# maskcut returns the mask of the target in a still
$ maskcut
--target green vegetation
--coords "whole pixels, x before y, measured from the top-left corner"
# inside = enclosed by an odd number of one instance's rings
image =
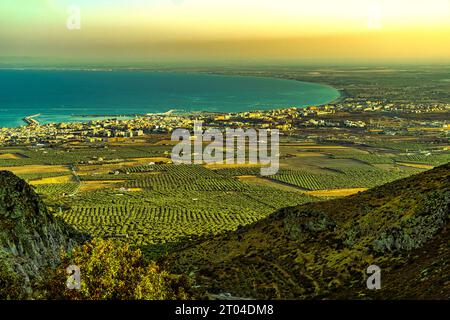
[[[238,167],[234,168],[226,168],[213,170],[220,175],[225,176],[237,176],[260,175],[261,169],[260,167]]]
[[[314,173],[296,170],[282,170],[271,178],[275,180],[290,184],[309,190],[337,189],[342,188],[369,188],[393,181],[399,179],[408,175],[408,173],[398,170],[384,170],[373,167],[368,169],[354,168],[348,168],[338,167],[338,169],[331,168],[330,173]]]
[[[407,152],[418,152],[428,150],[434,146],[424,142],[423,143],[417,142],[409,142],[403,141],[399,142],[389,141],[371,141],[366,143],[368,146],[387,149],[391,149],[396,151]]]
[[[450,205],[450,164],[400,180],[345,198],[305,204],[297,207],[285,208],[256,223],[225,234],[214,236],[176,251],[161,259],[161,263],[173,271],[195,272],[198,284],[212,293],[228,292],[235,296],[264,299],[354,299],[377,298],[404,299],[419,298],[448,299],[450,292],[449,264],[450,216],[448,209]],[[383,271],[383,290],[375,292],[366,289],[366,268],[371,265],[378,265]]]
[[[266,187],[248,186],[240,192],[232,190],[224,191],[186,190],[174,180],[171,188],[170,185],[163,190],[146,190],[139,192],[131,192],[107,189],[78,195],[65,200],[64,211],[56,214],[81,231],[98,237],[113,238],[141,247],[144,252],[152,256],[168,249],[179,242],[198,237],[236,229],[240,226],[252,223],[266,216],[275,210],[287,206],[291,206],[318,199],[297,193],[281,191],[277,189]]]
[[[347,154],[349,153],[341,154],[341,153],[337,155],[333,155],[332,158],[341,159],[352,159],[356,160],[370,164],[391,164],[394,162],[393,158],[388,156],[376,154],[357,154],[353,153]]]
[[[405,155],[396,157],[395,160],[399,162],[409,162],[413,163],[426,164],[435,166],[444,164],[450,162],[450,154],[434,154],[430,155]]]
[[[135,166],[126,168],[119,170],[128,173],[136,173],[159,172],[175,175],[181,178],[191,178],[194,174],[195,176],[210,177],[218,177],[216,174],[200,165],[190,165],[182,164],[178,165],[170,164],[156,164],[152,165]]]
[[[145,245],[157,243],[169,243],[181,238],[209,234],[216,234],[224,230],[232,230],[241,225],[245,225],[255,221],[258,217],[255,212],[246,214],[221,211],[209,212],[203,209],[183,209],[163,207],[135,206],[117,206],[107,207],[103,206],[91,207],[75,207],[62,215],[65,221],[92,235],[97,236],[119,238],[128,238],[129,242],[138,245]]]
[[[3,167],[10,167],[19,166],[30,165],[40,163],[38,164],[42,163],[37,159],[23,158],[19,158],[21,159],[0,159],[0,166]]]
[[[48,196],[56,197],[74,195],[72,194],[76,193],[80,185],[79,183],[74,182],[72,183],[50,184],[44,184],[38,185],[34,187],[36,191],[40,194]]]
[[[292,170],[289,171],[285,170],[273,176],[272,179],[283,182],[303,188],[309,190],[318,190],[330,188],[330,189],[339,187],[339,184],[334,180],[330,180],[335,177],[337,181],[336,175],[326,174],[315,174],[311,173]]]
[[[99,239],[95,239],[71,251],[63,257],[60,265],[46,285],[50,297],[59,299],[92,300],[169,300],[193,299],[190,279],[186,276],[177,276],[160,269],[154,262],[148,263],[144,258],[139,250],[133,250],[127,245],[116,244],[112,242]],[[64,285],[67,279],[67,273],[65,268],[70,265],[77,265],[82,271],[80,290],[68,290]]]
[[[73,175],[73,179],[50,180],[45,184],[36,184],[34,188],[57,215],[81,232],[94,236],[119,240],[140,248],[148,257],[155,257],[193,239],[235,230],[264,218],[274,211],[282,208],[320,200],[304,193],[310,190],[369,188],[404,177],[418,171],[413,169],[403,170],[393,162],[393,155],[378,155],[354,148],[339,148],[310,149],[316,154],[322,149],[323,156],[316,158],[289,156],[276,176],[260,177],[260,167],[228,167],[192,165],[156,164],[131,165],[129,158],[163,156],[171,146],[131,146],[127,145],[107,146],[82,145],[74,147],[61,147],[36,149],[20,148],[5,150],[7,154],[22,155],[13,159],[1,159],[7,161],[37,165],[46,164],[39,173],[40,167],[18,168],[19,175],[29,181],[66,175]],[[298,147],[294,143],[291,150],[288,144],[283,146],[284,152],[296,154]],[[257,180],[255,184],[250,180],[240,179],[241,176],[254,176]],[[320,166],[310,169],[314,159],[320,159]],[[390,166],[379,169],[378,164]],[[67,168],[56,167],[62,164]]]
[[[124,146],[116,147],[98,147],[68,148],[64,149],[54,148],[36,149],[24,148],[20,153],[23,158],[15,159],[0,159],[0,166],[20,166],[34,164],[56,165],[79,164],[83,164],[92,161],[108,161],[134,158],[157,157],[164,156],[171,148],[167,146],[128,147]]]
[[[40,179],[54,177],[64,176],[68,175],[68,172],[36,172],[34,173],[27,173],[17,174],[17,176],[27,181],[37,180]]]
[[[211,178],[193,175],[189,178],[185,178],[170,174],[156,174],[143,179],[137,179],[126,183],[124,186],[128,188],[145,188],[153,190],[165,191],[170,190],[204,191],[237,191],[245,189],[246,185],[232,178],[219,177]]]
[[[124,180],[131,180],[136,178],[136,176],[132,176],[125,174],[96,174],[94,175],[80,175],[79,177],[81,181],[99,181]]]
[[[192,283],[211,294],[229,293],[244,298],[278,299],[381,298],[450,298],[449,201],[449,165],[422,173],[426,169],[449,162],[447,116],[449,96],[448,68],[422,67],[413,70],[403,65],[401,70],[394,68],[320,68],[312,67],[271,70],[250,69],[241,73],[326,83],[341,89],[342,96],[339,102],[309,109],[260,112],[258,116],[231,115],[229,120],[218,120],[215,114],[198,115],[210,127],[283,127],[280,146],[280,170],[275,176],[261,177],[260,167],[208,165],[173,165],[168,157],[171,149],[168,132],[141,135],[137,137],[99,140],[90,124],[83,127],[92,133],[66,128],[57,138],[53,127],[27,128],[17,136],[9,130],[2,135],[5,147],[0,150],[0,165],[31,183],[32,187],[9,173],[0,173],[0,298],[127,299],[188,299],[196,297]],[[366,267],[373,264],[380,265],[383,273],[383,291],[369,292],[365,289]],[[66,268],[70,263],[82,267],[82,291],[65,291]],[[184,125],[195,117],[183,116],[179,122],[157,117],[155,125],[169,121],[168,128]],[[126,128],[143,125],[127,121]],[[30,138],[28,129],[39,133]],[[336,198],[356,192],[347,198]],[[121,128],[108,129],[113,133]]]
[[[26,297],[23,291],[20,277],[13,268],[13,264],[14,258],[12,254],[1,249],[0,250],[0,299],[5,300],[18,299]]]
[[[123,169],[134,173],[114,175],[99,175],[113,182],[115,177],[126,176],[127,180],[112,187],[87,192],[79,191],[79,183],[36,185],[36,191],[46,196],[46,200],[52,207],[58,216],[80,231],[97,237],[112,238],[140,247],[146,254],[153,256],[166,251],[178,243],[201,236],[216,234],[250,224],[283,207],[296,205],[317,199],[300,193],[284,191],[268,186],[256,186],[244,183],[231,176],[222,176],[213,171],[198,165],[167,165],[136,166]],[[98,181],[92,177],[82,176],[81,186],[86,181]],[[63,194],[72,196],[60,198]]]

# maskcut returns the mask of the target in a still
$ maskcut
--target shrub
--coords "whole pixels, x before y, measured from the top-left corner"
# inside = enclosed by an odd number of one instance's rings
[[[61,299],[112,300],[156,300],[187,299],[192,298],[190,279],[185,276],[172,275],[161,269],[153,262],[146,262],[140,250],[135,250],[126,244],[116,244],[109,240],[94,239],[75,249],[63,257],[61,266],[57,270],[49,284],[51,298]],[[70,265],[75,265],[79,267],[81,272],[81,290],[70,290],[66,288],[67,275],[66,268]]]
[[[335,221],[329,217],[326,213],[322,212],[308,211],[300,211],[293,214],[289,214],[284,221],[284,227],[286,232],[291,239],[304,240],[310,236],[314,237],[318,233],[333,230],[336,225]]]

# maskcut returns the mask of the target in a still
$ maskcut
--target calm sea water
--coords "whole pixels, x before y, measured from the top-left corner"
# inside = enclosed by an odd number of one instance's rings
[[[40,123],[88,120],[79,115],[127,115],[165,112],[172,109],[183,111],[209,111],[232,112],[252,110],[265,110],[295,106],[302,107],[330,102],[339,97],[339,92],[333,88],[324,85],[279,79],[254,77],[225,76],[204,74],[127,71],[47,71],[25,70],[0,70],[0,127],[11,127],[23,125],[22,118],[36,114],[42,114],[37,119]]]

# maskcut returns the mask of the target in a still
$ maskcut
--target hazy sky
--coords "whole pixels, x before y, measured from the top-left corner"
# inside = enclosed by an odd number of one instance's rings
[[[0,62],[16,57],[33,57],[44,60],[48,59],[74,61],[149,61],[239,61],[270,61],[329,62],[388,61],[399,62],[450,61],[450,0],[0,0]],[[68,30],[69,5],[79,6],[81,14],[81,28],[77,30]]]

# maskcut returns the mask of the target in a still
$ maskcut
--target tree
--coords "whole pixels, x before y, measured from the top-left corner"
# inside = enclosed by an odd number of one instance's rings
[[[153,262],[146,262],[140,250],[134,250],[127,244],[117,244],[110,240],[94,239],[64,255],[61,264],[49,283],[50,298],[62,299],[101,300],[107,299],[118,300],[157,300],[188,299],[192,298],[190,279],[186,276],[174,275],[162,270]],[[68,276],[66,269],[70,264],[80,267],[81,290],[71,290],[66,287],[66,283]]]

